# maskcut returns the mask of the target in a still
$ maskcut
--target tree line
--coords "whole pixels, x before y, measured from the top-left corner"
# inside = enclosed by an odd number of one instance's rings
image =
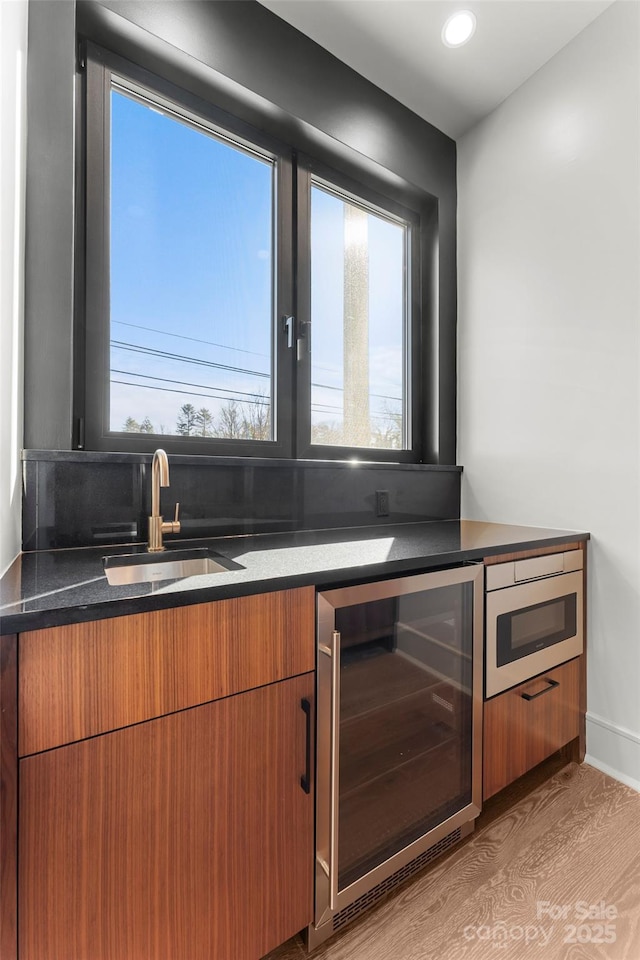
[[[162,423],[156,428],[147,415],[141,422],[130,416],[124,421],[123,432],[130,433],[183,436],[249,440],[271,440],[271,405],[265,398],[256,402],[246,403],[229,400],[222,405],[216,416],[206,407],[196,408],[192,403],[186,403],[180,408],[174,430],[169,430]],[[387,406],[371,431],[371,447],[383,449],[400,449],[402,445],[402,414]],[[325,445],[346,446],[353,445],[342,424],[324,422],[312,425],[312,443]]]
[[[167,434],[189,437],[211,437],[233,439],[248,439],[267,440],[271,438],[270,405],[266,399],[246,404],[232,400],[227,401],[216,416],[206,407],[196,408],[192,403],[186,403],[180,408],[174,430],[168,430],[163,423],[156,428],[147,415],[141,422],[130,416],[124,422],[123,431],[128,433]]]

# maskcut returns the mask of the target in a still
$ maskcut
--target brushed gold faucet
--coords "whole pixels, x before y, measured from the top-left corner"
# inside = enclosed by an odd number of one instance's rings
[[[164,534],[176,534],[180,532],[180,523],[178,519],[179,509],[179,502],[175,507],[175,516],[173,521],[165,522],[160,512],[160,487],[169,487],[169,468],[167,454],[163,449],[157,449],[153,455],[152,468],[152,501],[151,514],[148,518],[148,552],[159,552],[164,550],[163,539]]]

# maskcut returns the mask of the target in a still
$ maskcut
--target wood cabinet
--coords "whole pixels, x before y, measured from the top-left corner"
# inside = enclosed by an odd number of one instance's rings
[[[19,800],[18,867],[18,951],[20,960],[256,960],[311,922],[313,911],[313,734],[315,597],[313,587],[36,632],[18,637]]]
[[[568,759],[583,761],[586,748],[586,653],[485,701],[483,715],[483,800],[487,799],[562,748]],[[560,551],[582,550],[584,647],[586,651],[587,596],[586,584],[587,562],[586,543],[576,542],[485,558],[485,566],[547,555]]]
[[[314,675],[305,675],[30,757],[20,763],[19,960],[115,960],[256,960],[304,927],[312,918],[313,800],[300,786],[306,763],[306,718],[300,700],[312,697]]]
[[[483,794],[483,799],[487,799],[574,739],[580,735],[580,682],[583,658],[579,657],[498,695],[484,704]]]
[[[0,960],[13,960],[17,955],[17,853],[18,795],[17,720],[17,637],[13,635],[0,636]]]

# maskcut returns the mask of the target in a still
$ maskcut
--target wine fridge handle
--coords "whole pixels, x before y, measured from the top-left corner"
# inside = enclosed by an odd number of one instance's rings
[[[340,647],[341,637],[339,631],[333,630],[331,638],[332,657],[331,720],[331,775],[330,849],[331,853],[330,866],[330,906],[332,910],[337,910],[338,876],[338,820],[339,798],[339,752],[340,696]]]

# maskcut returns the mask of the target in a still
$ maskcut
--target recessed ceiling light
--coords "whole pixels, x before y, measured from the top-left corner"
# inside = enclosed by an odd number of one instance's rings
[[[462,45],[471,39],[475,31],[476,23],[476,17],[471,11],[465,10],[456,13],[449,17],[444,25],[442,32],[442,40],[445,45],[451,47],[457,47]]]

